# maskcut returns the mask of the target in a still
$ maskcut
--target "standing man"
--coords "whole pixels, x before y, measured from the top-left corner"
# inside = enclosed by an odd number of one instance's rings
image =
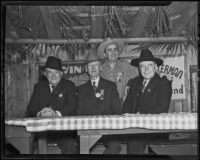
[[[163,60],[154,57],[152,53],[149,49],[146,49],[141,51],[140,57],[132,60],[131,65],[138,67],[140,75],[133,79],[131,87],[123,105],[123,113],[131,113],[152,114],[167,113],[169,109],[171,98],[172,92],[172,88],[171,83],[164,75],[162,79],[156,72],[158,67],[163,64]],[[150,134],[148,135],[142,134],[138,135],[130,135],[127,144],[127,154],[144,154],[145,147],[147,143],[151,141],[155,138],[157,140],[164,135],[156,134]]]
[[[112,40],[111,38],[107,38],[106,41],[105,41],[99,45],[98,50],[98,54],[100,57],[104,57],[106,58],[106,62],[102,65],[101,76],[106,79],[116,83],[121,103],[122,103],[124,99],[126,96],[127,82],[128,84],[129,79],[136,77],[138,74],[137,70],[136,68],[131,66],[128,62],[120,60],[119,57],[120,53],[121,55],[124,48],[124,42],[120,40]]]
[[[96,54],[96,50],[90,50],[90,52],[88,53],[86,61],[87,61],[87,71],[89,76],[89,80],[84,84],[79,87],[78,92],[78,102],[77,115],[108,115],[121,114],[122,112],[120,104],[119,95],[116,88],[116,84],[101,77],[100,78],[101,62],[99,58],[98,58]],[[104,145],[106,149],[105,148],[104,154],[119,154],[121,148],[116,136],[110,135],[106,135],[108,136],[103,136],[102,139]]]
[[[27,107],[27,113],[28,117],[44,117],[67,116],[74,115],[75,113],[76,106],[75,89],[75,85],[70,81],[66,80],[62,78],[63,74],[62,66],[61,61],[60,59],[52,56],[49,56],[46,62],[44,69],[44,74],[47,80],[45,81],[41,81],[34,86],[34,90],[29,103]],[[59,132],[49,133],[48,136],[48,140],[51,141],[57,141],[59,146],[61,149],[61,153],[64,154],[76,154],[75,139],[76,135],[72,132],[67,131],[69,132]]]

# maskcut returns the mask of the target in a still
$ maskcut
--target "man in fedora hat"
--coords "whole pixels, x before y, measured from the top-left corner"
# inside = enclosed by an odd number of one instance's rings
[[[101,62],[100,58],[96,55],[96,50],[92,49],[94,50],[90,50],[88,54],[86,59],[87,65],[87,71],[89,76],[89,80],[86,83],[79,86],[78,91],[78,102],[77,115],[104,115],[121,114],[122,110],[120,104],[119,95],[116,88],[116,84],[101,77],[100,74],[101,66]],[[102,140],[105,147],[104,154],[117,154],[120,152],[121,148],[119,143],[116,137],[112,135],[112,136],[108,135],[110,136],[103,136]]]
[[[30,117],[46,117],[65,116],[69,116],[75,114],[76,105],[75,90],[75,85],[70,81],[62,78],[63,74],[62,66],[61,61],[60,59],[53,56],[49,56],[44,67],[44,74],[47,80],[38,82],[34,87],[34,90],[29,103],[27,107],[27,116]],[[57,141],[61,149],[61,153],[64,154],[72,154],[76,153],[75,142],[75,134],[71,132],[65,132],[59,133],[55,132],[57,133],[48,134],[48,138],[51,142],[53,140]]]
[[[169,109],[171,98],[172,93],[172,89],[171,82],[165,77],[160,77],[156,72],[158,67],[163,64],[163,60],[159,58],[154,57],[152,53],[149,49],[146,49],[141,51],[140,57],[132,60],[131,65],[138,67],[140,75],[138,77],[134,78],[128,94],[124,102],[123,107],[123,113],[131,113],[152,114],[167,113]],[[154,134],[149,135],[142,134],[138,135],[130,135],[127,141],[127,154],[144,154],[145,147],[148,142],[154,138],[159,139],[160,134],[152,135]]]
[[[124,49],[124,42],[120,40],[114,40],[110,38],[107,38],[104,42],[99,45],[98,50],[98,56],[101,58],[106,58],[106,62],[102,65],[101,76],[106,79],[112,81],[116,83],[118,92],[119,92],[119,95],[121,102],[122,103],[126,95],[126,89],[129,79],[136,77],[138,74],[137,70],[136,68],[131,66],[127,61],[123,61],[119,59],[119,55],[121,55]]]

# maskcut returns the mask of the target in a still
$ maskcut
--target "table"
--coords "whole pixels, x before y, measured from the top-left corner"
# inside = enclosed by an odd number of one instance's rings
[[[42,132],[52,130],[56,131],[57,130],[77,130],[80,137],[80,154],[89,154],[89,149],[102,135],[115,134],[124,134],[147,133],[161,133],[166,132],[170,133],[175,132],[184,132],[197,131],[197,113],[165,113],[163,114],[135,114],[115,115],[93,116],[75,116],[67,117],[45,118],[35,118],[13,119],[7,119],[5,122],[6,125],[23,126],[26,128],[27,132]],[[46,153],[46,145],[45,136],[39,140],[39,153]]]
[[[6,125],[5,128],[5,137],[9,143],[10,143],[16,148],[20,151],[20,154],[30,154],[31,152],[31,146],[33,139],[33,137],[31,133],[26,131],[26,128],[23,126],[14,126]]]
[[[138,134],[143,133],[141,134],[158,133],[168,133],[185,132],[196,132],[198,131],[194,129],[184,130],[178,129],[180,130],[159,130],[140,128],[130,128],[130,129],[112,130],[90,130],[78,131],[78,135],[80,136],[80,154],[89,154],[89,151],[92,146],[104,135],[108,135],[125,134]]]

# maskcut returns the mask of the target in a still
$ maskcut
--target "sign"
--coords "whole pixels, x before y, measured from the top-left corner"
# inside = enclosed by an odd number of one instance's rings
[[[167,74],[173,78],[172,87],[173,91],[172,95],[172,99],[176,100],[177,99],[184,99],[186,98],[185,93],[185,78],[184,61],[184,56],[180,56],[178,57],[173,57],[163,58],[164,64],[160,66],[158,70],[162,73]]]

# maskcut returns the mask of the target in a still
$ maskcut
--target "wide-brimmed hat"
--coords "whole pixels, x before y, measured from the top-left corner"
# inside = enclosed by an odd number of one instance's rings
[[[144,61],[153,61],[159,66],[163,64],[163,60],[159,58],[154,57],[152,53],[149,49],[146,49],[142,50],[139,58],[134,59],[131,61],[131,65],[138,67],[139,63],[139,62]]]
[[[88,53],[86,57],[86,63],[89,63],[97,61],[102,61],[102,60],[98,55],[97,57],[97,53],[96,49],[89,49]]]
[[[61,59],[58,58],[53,56],[49,56],[47,59],[45,66],[43,67],[44,69],[47,68],[58,70],[63,71],[62,66],[62,64]]]
[[[97,51],[97,55],[101,58],[104,58],[104,53],[106,48],[111,44],[116,44],[119,50],[118,54],[120,55],[120,53],[121,55],[124,48],[124,41],[120,40],[114,40],[110,38],[106,38],[106,40],[100,44]]]

